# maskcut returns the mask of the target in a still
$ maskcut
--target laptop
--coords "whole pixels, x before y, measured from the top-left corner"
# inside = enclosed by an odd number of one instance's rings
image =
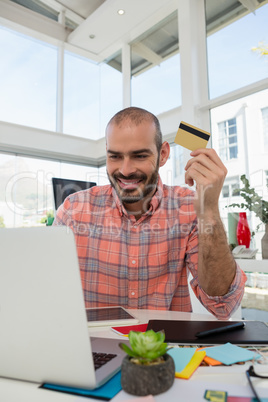
[[[119,347],[119,339],[90,338],[89,333],[74,237],[72,231],[66,227],[38,227],[28,228],[0,229],[0,326],[1,330],[0,355],[0,376],[3,377],[41,383],[48,383],[87,389],[94,389],[102,385],[120,370],[121,364],[125,354]],[[95,370],[92,352],[103,352],[117,355],[106,364]]]

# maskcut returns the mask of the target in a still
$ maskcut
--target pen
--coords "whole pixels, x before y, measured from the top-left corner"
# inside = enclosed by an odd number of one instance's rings
[[[229,325],[216,328],[209,330],[198,332],[197,332],[195,336],[199,338],[201,337],[205,337],[211,335],[225,332],[233,330],[240,329],[245,327],[245,323],[243,322],[239,322],[237,323],[233,323]]]

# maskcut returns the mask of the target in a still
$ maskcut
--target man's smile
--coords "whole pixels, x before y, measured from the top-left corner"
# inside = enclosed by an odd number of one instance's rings
[[[128,179],[116,178],[117,182],[122,189],[129,190],[136,189],[143,180],[144,179]]]

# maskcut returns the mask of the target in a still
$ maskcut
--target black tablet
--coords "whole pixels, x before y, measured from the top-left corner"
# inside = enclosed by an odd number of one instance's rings
[[[140,321],[136,317],[127,311],[127,310],[120,306],[113,306],[109,307],[87,308],[86,310],[88,326],[105,326],[120,325],[137,323]]]

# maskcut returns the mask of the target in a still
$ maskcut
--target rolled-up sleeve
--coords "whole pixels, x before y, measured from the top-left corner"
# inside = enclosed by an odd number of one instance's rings
[[[193,278],[190,283],[193,290],[195,294],[198,299],[206,308],[210,312],[214,315],[220,320],[225,320],[229,319],[231,315],[235,312],[241,303],[244,294],[245,284],[247,278],[245,274],[236,262],[236,274],[232,283],[230,286],[228,293],[222,296],[211,296],[207,295],[201,287],[196,276]]]

